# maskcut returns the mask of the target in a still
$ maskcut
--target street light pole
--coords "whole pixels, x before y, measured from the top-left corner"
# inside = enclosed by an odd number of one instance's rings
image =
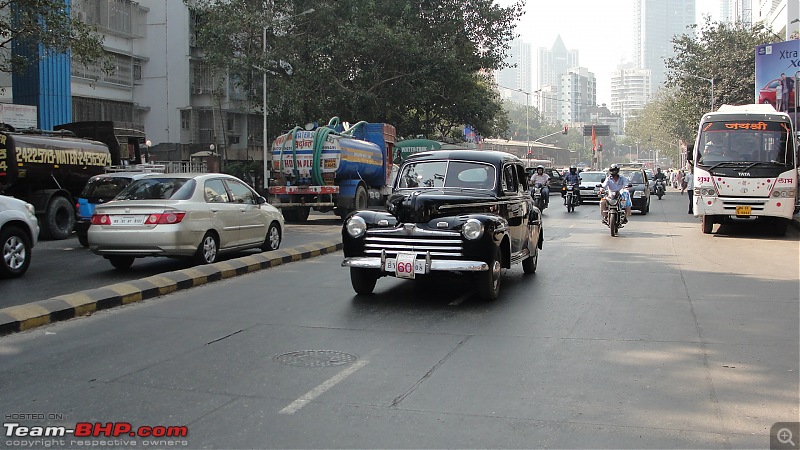
[[[713,78],[707,78],[688,73],[682,73],[685,75],[699,79],[709,82],[710,82],[711,86],[711,110],[713,113],[715,106],[714,86],[714,82]]]

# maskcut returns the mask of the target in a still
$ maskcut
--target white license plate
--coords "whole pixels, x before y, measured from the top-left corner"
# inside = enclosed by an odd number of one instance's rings
[[[582,195],[591,195],[595,193],[595,191],[593,190],[582,190],[580,191]]]
[[[416,259],[416,254],[410,253],[399,253],[397,258],[387,258],[385,264],[384,270],[388,272],[394,272],[396,277],[414,279],[416,274],[425,274],[426,272],[425,259]]]
[[[147,217],[146,215],[115,215],[110,217],[112,226],[138,225],[142,225]]]

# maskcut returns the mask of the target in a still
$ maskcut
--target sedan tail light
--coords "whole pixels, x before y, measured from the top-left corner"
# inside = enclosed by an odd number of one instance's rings
[[[91,219],[91,224],[94,225],[108,225],[111,223],[110,218],[108,215],[102,214],[94,214]]]
[[[173,224],[180,223],[184,217],[186,213],[181,211],[175,211],[173,212],[154,214],[149,215],[145,222],[147,224]]]

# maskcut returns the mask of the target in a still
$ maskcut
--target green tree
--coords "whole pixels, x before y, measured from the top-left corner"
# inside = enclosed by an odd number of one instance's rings
[[[661,122],[652,124],[653,130],[665,130],[673,140],[694,141],[700,117],[711,108],[711,83],[701,78],[714,79],[714,100],[715,108],[723,104],[744,104],[753,103],[753,93],[755,89],[755,46],[772,42],[777,38],[760,23],[753,25],[717,23],[706,17],[705,22],[697,35],[683,34],[672,39],[676,55],[666,60],[666,86],[673,89],[660,99],[659,113],[653,115]]]
[[[52,53],[63,53],[69,51],[74,61],[86,65],[99,62],[109,71],[113,68],[103,49],[103,37],[96,33],[95,28],[72,17],[64,0],[18,0],[0,2],[0,42],[0,47],[11,56],[0,59],[0,71],[8,73],[22,73],[33,61],[21,55],[28,54],[37,54],[39,44]],[[12,55],[10,50],[13,46],[19,51]]]
[[[344,0],[296,1],[232,0],[221,2],[210,0],[186,1],[197,18],[196,36],[206,62],[233,79],[251,96],[252,105],[261,105],[261,69],[267,69],[271,133],[313,120],[325,122],[334,114],[348,121],[360,120],[393,123],[403,135],[423,134],[431,137],[448,137],[460,125],[470,125],[485,137],[497,133],[505,123],[501,101],[486,74],[502,67],[522,4],[499,8],[492,0]],[[266,27],[268,33],[265,53],[262,35]],[[315,11],[302,17],[297,15],[311,8]]]

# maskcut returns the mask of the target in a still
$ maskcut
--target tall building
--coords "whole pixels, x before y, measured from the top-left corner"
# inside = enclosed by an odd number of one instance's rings
[[[550,50],[540,47],[537,53],[537,61],[538,65],[536,85],[538,90],[547,85],[558,85],[560,82],[560,77],[567,72],[570,68],[579,66],[579,55],[578,50],[568,50],[559,34]]]
[[[800,0],[753,0],[757,5],[757,14],[754,14],[753,21],[761,21],[774,33],[786,40],[796,39],[800,33]]]
[[[510,52],[506,62],[512,66],[503,69],[496,73],[496,78],[497,82],[504,96],[516,102],[523,104],[530,100],[533,107],[533,99],[529,99],[523,92],[527,92],[532,95],[533,90],[532,73],[533,75],[532,45],[528,43],[524,43],[519,40],[512,41]]]
[[[612,73],[611,82],[611,103],[609,108],[611,112],[620,116],[623,122],[623,127],[631,116],[637,111],[643,109],[650,99],[652,90],[651,83],[651,74],[649,69],[638,69],[634,64],[618,65],[617,70]]]
[[[647,69],[651,71],[652,90],[657,90],[665,80],[665,59],[675,55],[672,40],[673,36],[690,33],[686,26],[696,23],[695,10],[695,0],[635,0],[634,15],[634,58],[639,68]]]
[[[721,2],[720,9],[722,20],[728,23],[737,23],[749,25],[753,23],[753,0],[720,0]]]
[[[596,107],[596,79],[594,73],[588,71],[588,69],[583,67],[573,67],[561,76],[559,87],[559,114],[560,122],[569,124],[586,122],[590,122],[590,108]]]

